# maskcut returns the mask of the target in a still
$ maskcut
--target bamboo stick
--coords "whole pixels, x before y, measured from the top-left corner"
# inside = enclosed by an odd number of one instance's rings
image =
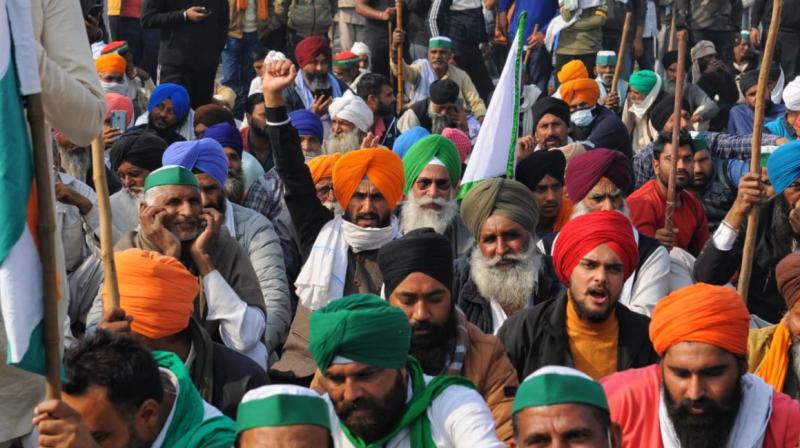
[[[629,36],[632,19],[632,12],[628,11],[625,16],[622,34],[620,42],[619,50],[617,54],[617,61],[614,72],[610,93],[617,93],[617,87],[622,68],[622,64],[626,55],[626,48]]]
[[[533,48],[531,47],[530,47],[526,50],[524,58],[524,65],[528,66],[527,65],[531,56]],[[533,32],[532,30],[532,35],[534,35],[539,32],[539,25],[537,22],[534,27]],[[519,23],[518,26],[522,26]]]
[[[668,232],[672,232],[673,226],[672,219],[677,199],[676,178],[678,148],[681,128],[680,124],[682,112],[683,92],[683,86],[685,81],[686,63],[686,50],[687,44],[684,35],[678,36],[678,52],[677,73],[676,77],[672,126],[673,125],[671,146],[670,150],[671,158],[671,167],[668,184],[668,188],[666,201],[665,228]]]
[[[398,117],[402,114],[404,107],[404,75],[403,77],[404,66],[403,45],[399,45],[397,49],[397,97],[396,112]],[[403,31],[403,4],[402,0],[396,0],[396,9],[397,29]]]
[[[119,291],[113,254],[113,243],[111,223],[111,208],[105,170],[104,147],[101,137],[97,136],[92,143],[92,155],[93,179],[97,197],[97,202],[100,225],[100,250],[103,263],[104,275],[104,283],[109,292],[108,302],[104,304],[104,309],[119,308]]]

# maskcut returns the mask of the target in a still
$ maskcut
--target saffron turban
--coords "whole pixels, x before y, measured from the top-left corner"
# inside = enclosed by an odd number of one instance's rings
[[[322,36],[309,36],[300,41],[295,48],[294,52],[296,61],[301,68],[313,62],[320,55],[324,55],[327,61],[331,61],[331,48],[327,38]]]
[[[654,308],[649,328],[649,335],[656,353],[662,357],[673,346],[682,342],[699,342],[713,345],[739,356],[746,356],[750,316],[742,299],[733,289],[702,283],[698,283],[673,292],[658,303]]]
[[[587,103],[593,105],[597,104],[600,96],[600,92],[598,84],[594,79],[584,78],[580,78],[565,83],[560,86],[559,91],[564,101],[569,104],[576,99]]]
[[[176,142],[169,146],[162,157],[162,162],[164,166],[173,165],[181,166],[191,171],[198,171],[207,174],[216,180],[220,186],[224,185],[227,177],[228,167],[228,160],[221,145],[217,141],[210,138],[203,138],[199,140]]]
[[[626,195],[630,192],[632,181],[631,162],[621,152],[603,148],[599,148],[577,155],[572,158],[566,168],[566,186],[570,199],[575,203],[580,202],[604,176],[612,182]]]
[[[539,219],[539,207],[534,201],[530,191],[526,186],[519,182],[502,178],[494,178],[481,181],[466,194],[461,204],[460,213],[467,227],[477,240],[484,222],[493,214],[498,214],[515,222],[533,234]]]
[[[569,105],[560,99],[551,97],[540,97],[534,104],[532,110],[534,121],[534,128],[544,116],[545,114],[551,114],[559,118],[568,126],[570,122],[570,110]]]
[[[430,135],[420,140],[411,147],[402,159],[405,175],[405,186],[403,192],[407,194],[418,177],[428,164],[437,162],[445,166],[450,176],[451,188],[455,188],[459,181],[461,176],[461,159],[453,143],[448,139],[441,135]]]
[[[402,195],[404,183],[404,171],[401,159],[394,152],[381,148],[369,148],[349,152],[341,156],[333,168],[333,183],[335,195],[342,208],[346,209],[355,191],[364,177],[368,178],[381,192],[391,208],[393,209]]]
[[[553,262],[558,279],[566,286],[574,269],[585,255],[600,245],[605,244],[620,258],[624,267],[624,275],[627,280],[637,266],[638,258],[638,247],[633,235],[633,227],[629,219],[617,211],[597,211],[577,217],[567,222],[558,234],[553,247]]]
[[[408,129],[400,134],[395,141],[392,149],[399,157],[403,157],[412,145],[424,137],[431,134],[424,127],[417,126]]]
[[[108,73],[125,73],[126,71],[127,62],[125,58],[115,53],[107,54],[101,56],[95,60],[95,66],[97,74]]]
[[[411,231],[400,238],[387,243],[379,250],[377,261],[383,277],[384,282],[385,296],[388,298],[399,284],[412,273],[419,272],[429,276],[443,284],[448,291],[451,289],[453,277],[453,255],[449,240],[428,227]],[[455,306],[455,299],[451,297],[451,306]]]
[[[131,328],[133,332],[152,339],[161,339],[178,333],[186,328],[194,307],[194,300],[200,290],[198,278],[191,274],[177,259],[154,252],[133,248],[113,253],[116,265],[121,307],[127,315],[133,317]],[[108,298],[107,282],[103,289],[104,303]]]
[[[472,143],[468,135],[459,129],[457,128],[446,128],[442,130],[441,135],[452,141],[459,154],[462,165],[465,164],[472,150]]]
[[[337,152],[332,154],[318,156],[311,159],[307,163],[314,184],[325,178],[332,178],[333,174],[333,169],[337,161],[338,161],[342,154]]]
[[[411,330],[405,313],[373,294],[358,294],[347,296],[332,302],[322,308],[310,313],[309,350],[319,370],[323,373],[333,362],[355,362],[386,369],[399,369],[406,366],[411,338]]]
[[[321,143],[324,137],[323,134],[323,125],[319,117],[314,113],[306,109],[299,109],[289,113],[288,115],[292,125],[297,131],[299,136],[312,136],[317,138]]]
[[[348,91],[347,93],[340,97],[334,99],[329,108],[330,117],[345,120],[353,124],[357,128],[364,133],[368,132],[374,121],[374,114],[364,100]]]
[[[241,158],[243,151],[243,143],[240,131],[229,123],[223,122],[211,126],[207,128],[202,137],[215,140],[223,147],[229,147],[234,149]]]
[[[154,133],[146,130],[134,130],[122,134],[113,144],[111,148],[110,155],[111,169],[116,172],[119,167],[123,162],[127,162],[133,165],[148,171],[153,171],[162,166],[162,156],[168,144]]]
[[[190,101],[188,92],[183,86],[172,83],[162,83],[155,88],[152,92],[148,104],[148,111],[151,111],[161,103],[168,99],[172,101],[173,108],[177,117],[179,123],[186,119],[190,108]]]
[[[542,179],[548,175],[552,177],[563,184],[566,164],[566,159],[562,151],[555,150],[540,150],[534,152],[520,161],[517,165],[515,172],[515,179],[525,185],[529,190],[533,191]]]
[[[121,110],[125,112],[127,120],[126,126],[130,126],[134,119],[134,107],[132,101],[127,96],[114,92],[105,93],[106,111],[105,116],[105,120],[110,120],[112,116],[112,112],[116,110]]]
[[[777,265],[775,269],[777,286],[787,304],[787,308],[791,310],[800,297],[800,253],[793,252],[781,260]]]
[[[581,60],[575,59],[564,64],[559,72],[558,71],[557,78],[560,85],[576,79],[586,79],[590,78],[588,71],[584,63]]]
[[[800,178],[800,141],[795,140],[780,147],[771,154],[767,162],[767,171],[769,179],[776,193],[781,194],[796,180]]]
[[[194,125],[203,124],[208,128],[216,124],[223,123],[227,123],[235,126],[235,120],[233,115],[229,110],[222,106],[215,104],[207,104],[196,108],[194,116]]]

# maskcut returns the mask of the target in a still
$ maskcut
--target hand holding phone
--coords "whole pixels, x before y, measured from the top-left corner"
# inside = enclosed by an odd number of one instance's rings
[[[116,129],[122,132],[126,131],[127,125],[127,112],[124,110],[112,110],[111,117],[111,126]]]
[[[186,17],[188,21],[193,22],[198,22],[205,19],[211,14],[211,10],[207,9],[206,7],[200,6],[192,6],[186,10]]]

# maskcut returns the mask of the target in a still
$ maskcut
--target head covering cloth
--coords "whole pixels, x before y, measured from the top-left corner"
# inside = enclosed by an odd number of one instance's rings
[[[202,137],[215,140],[223,147],[229,147],[234,149],[241,158],[243,151],[243,142],[241,132],[235,127],[226,122],[222,122],[211,126],[207,128]]]
[[[325,400],[314,391],[305,387],[287,384],[273,384],[250,390],[243,396],[237,410],[236,432],[239,434],[250,429],[265,427],[278,427],[298,425],[308,425],[322,427],[330,432],[331,426],[329,412]]]
[[[476,239],[480,235],[482,227],[488,218],[494,214],[502,216],[515,222],[533,234],[539,219],[539,209],[533,198],[529,189],[518,181],[501,178],[494,178],[481,181],[465,195],[460,208],[461,215],[467,227]]]
[[[355,191],[365,176],[374,184],[383,195],[392,210],[402,195],[404,183],[404,171],[401,159],[393,152],[383,148],[368,148],[349,152],[341,156],[334,166],[333,173],[333,184],[336,197],[342,208],[346,209]]]
[[[441,135],[429,135],[416,142],[408,151],[402,159],[405,173],[405,184],[403,192],[407,194],[420,174],[433,159],[437,159],[444,164],[450,176],[451,184],[453,189],[459,182],[461,175],[461,159],[453,143],[448,139]]]
[[[123,40],[116,40],[118,41],[113,41],[109,43],[101,49],[101,55],[103,55],[115,53],[121,55],[127,52],[129,49],[127,42]]]
[[[351,51],[344,51],[336,54],[333,59],[332,65],[337,67],[352,68],[357,67],[360,61],[359,56]]]
[[[777,265],[775,270],[777,286],[787,305],[787,309],[792,309],[796,303],[800,300],[800,252],[793,252],[782,259]]]
[[[227,123],[234,126],[236,123],[233,114],[226,108],[217,104],[207,104],[196,108],[194,116],[194,124],[204,124],[207,128],[219,123]]]
[[[531,374],[519,385],[512,409],[512,415],[527,408],[565,404],[578,404],[592,406],[608,413],[610,409],[602,386],[586,374],[573,368],[561,366],[544,366]]]
[[[452,141],[459,154],[462,165],[465,164],[472,150],[472,143],[468,135],[458,128],[449,128],[449,127],[442,130],[441,135]]]
[[[533,191],[542,179],[548,175],[555,179],[563,185],[564,181],[565,169],[567,163],[563,152],[556,150],[540,150],[534,152],[520,161],[517,165],[515,172],[515,179],[525,185],[529,190]]]
[[[153,171],[146,177],[143,189],[146,193],[150,188],[167,185],[178,185],[191,186],[199,189],[199,184],[194,174],[184,167],[176,165],[164,166]]]
[[[567,127],[570,122],[570,109],[567,103],[560,99],[552,97],[540,97],[534,104],[532,108],[532,112],[534,120],[534,127],[538,125],[539,121],[547,114],[551,114],[561,119]]]
[[[792,111],[800,111],[800,74],[795,79],[787,84],[786,85],[783,90],[783,100],[787,110]]]
[[[293,127],[298,131],[298,135],[303,136],[312,136],[317,138],[322,143],[324,136],[322,122],[318,116],[309,110],[305,109],[299,109],[289,113],[288,116]]]
[[[203,138],[199,140],[176,142],[169,146],[164,153],[162,160],[163,166],[172,165],[178,165],[193,171],[195,170],[207,174],[216,180],[220,186],[224,185],[227,178],[228,166],[228,160],[221,145],[217,141],[210,138]]]
[[[566,167],[566,186],[570,199],[576,203],[584,199],[585,197],[604,176],[612,182],[626,195],[630,193],[633,181],[631,171],[630,162],[621,152],[603,148],[599,148],[574,156]]]
[[[95,60],[95,66],[97,74],[108,73],[126,73],[127,62],[125,58],[115,53],[110,53],[101,56]]]
[[[615,65],[617,60],[616,52],[612,51],[602,50],[597,53],[596,58],[596,62],[595,60],[596,65]]]
[[[387,299],[399,284],[412,273],[419,272],[429,276],[443,284],[447,290],[451,290],[453,275],[453,259],[452,250],[448,239],[429,228],[423,228],[414,230],[395,240],[385,245],[379,250],[377,261],[383,276],[385,292]],[[455,306],[455,301],[452,297],[451,306]]]
[[[362,132],[368,132],[374,121],[374,114],[364,100],[349,91],[342,96],[334,99],[329,108],[330,117],[345,120],[351,123]]]
[[[562,84],[559,89],[562,98],[568,104],[577,99],[592,105],[596,105],[599,99],[600,95],[599,87],[594,79],[580,78]]]
[[[403,132],[396,138],[392,149],[399,157],[403,157],[411,146],[424,137],[430,135],[430,132],[421,126],[417,126],[410,128]]]
[[[242,168],[244,176],[244,180],[245,192],[249,191],[250,187],[261,177],[265,174],[263,167],[256,157],[248,152],[242,152]]]
[[[110,153],[111,168],[115,173],[123,162],[127,162],[135,166],[148,171],[153,171],[162,166],[162,156],[167,147],[167,143],[159,137],[153,133],[145,130],[135,130],[124,133],[113,143]]]
[[[800,140],[795,140],[781,146],[771,154],[767,162],[767,171],[769,179],[776,193],[781,194],[793,183],[800,178]]]
[[[190,108],[190,100],[188,92],[184,87],[178,84],[170,83],[162,83],[155,88],[152,92],[148,104],[148,111],[152,112],[158,105],[168,99],[172,101],[172,105],[179,123],[186,119]]]
[[[557,73],[557,78],[560,84],[562,84],[577,79],[587,79],[590,77],[587,69],[585,65],[581,60],[573,59],[562,66],[561,70]]]
[[[332,178],[333,174],[333,169],[337,161],[338,161],[342,154],[337,152],[332,154],[316,156],[307,162],[307,165],[311,174],[312,179],[315,184],[325,178]]]
[[[664,95],[664,97],[649,108],[648,113],[649,119],[654,129],[658,132],[662,132],[665,126],[672,116],[674,112],[674,95]],[[684,99],[682,102],[682,110],[689,112],[691,112],[689,103]]]
[[[315,59],[320,55],[325,56],[326,60],[330,62],[332,51],[328,39],[323,36],[316,35],[304,38],[298,43],[294,50],[295,58],[300,68],[314,62]]]
[[[133,122],[134,118],[134,107],[132,101],[127,96],[114,92],[109,92],[104,94],[106,106],[105,120],[110,120],[112,116],[113,111],[117,110],[121,110],[125,112],[127,121],[126,126],[130,126]]]
[[[433,82],[430,86],[429,91],[430,101],[436,104],[442,104],[455,103],[459,96],[460,89],[457,83],[449,79],[441,79]]]

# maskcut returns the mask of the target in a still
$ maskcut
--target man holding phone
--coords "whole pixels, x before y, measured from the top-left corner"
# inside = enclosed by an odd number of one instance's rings
[[[192,109],[210,103],[214,89],[214,79],[222,50],[225,44],[228,31],[229,9],[227,0],[145,0],[142,12],[142,23],[145,28],[159,28],[161,32],[161,41],[159,53],[160,78],[159,83],[170,82],[183,85],[189,92]]]

